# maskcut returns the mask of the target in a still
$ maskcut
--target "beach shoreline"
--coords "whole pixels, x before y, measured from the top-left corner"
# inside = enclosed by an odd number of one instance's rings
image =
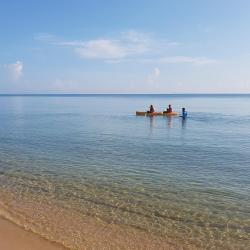
[[[0,241],[3,239],[0,245],[0,249],[10,250],[49,249],[113,249],[163,249],[170,250],[183,249],[181,242],[145,231],[138,228],[122,224],[109,223],[95,217],[86,215],[80,212],[73,212],[67,207],[63,207],[61,203],[44,200],[33,200],[28,196],[18,196],[14,191],[0,190]],[[31,244],[33,248],[28,248]]]
[[[32,249],[41,250],[66,250],[72,248],[67,248],[59,243],[53,242],[49,240],[44,238],[40,235],[21,227],[18,225],[1,216],[0,217],[0,249],[9,250],[34,250]],[[166,242],[158,241],[155,239],[148,239],[139,233],[139,238],[137,242],[135,239],[131,238],[132,242],[129,242],[129,237],[123,242],[120,240],[125,236],[122,232],[121,235],[118,231],[119,236],[114,238],[112,237],[106,240],[105,244],[101,244],[104,242],[101,235],[99,244],[97,238],[95,244],[86,244],[86,246],[82,245],[79,249],[89,249],[89,247],[92,249],[101,249],[98,247],[103,247],[103,249],[117,249],[113,244],[107,244],[109,240],[120,241],[116,246],[120,249],[159,249],[174,250],[178,249],[174,244],[170,244]],[[117,236],[117,232],[113,232],[113,236]],[[93,239],[89,240],[92,241]],[[88,241],[88,239],[85,240]]]
[[[34,249],[39,250],[64,250],[67,249],[59,244],[51,242],[32,232],[28,231],[9,221],[2,217],[0,217],[0,249],[9,250],[30,250]]]

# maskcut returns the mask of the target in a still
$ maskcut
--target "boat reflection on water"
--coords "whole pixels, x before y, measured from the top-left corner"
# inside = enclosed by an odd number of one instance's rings
[[[187,119],[182,119],[184,118],[181,119],[182,129],[186,129],[186,127],[187,121],[186,123]]]
[[[172,128],[173,126],[173,117],[171,116],[167,116],[167,124],[168,128]]]
[[[187,119],[182,119],[181,117],[169,116],[163,116],[164,121],[166,118],[166,127],[169,129],[173,129],[175,127],[177,128],[178,127],[184,130],[186,129],[187,123]],[[154,130],[156,127],[156,123],[161,121],[155,121],[158,119],[162,119],[162,117],[156,116],[148,116],[150,129],[150,136],[153,132],[153,128]],[[174,124],[175,122],[175,125]]]
[[[150,122],[150,135],[154,134],[153,133],[153,128],[155,127],[155,123],[154,116],[150,116],[149,118]]]

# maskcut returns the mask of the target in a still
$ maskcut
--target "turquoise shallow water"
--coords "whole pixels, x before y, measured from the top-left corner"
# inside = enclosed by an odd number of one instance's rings
[[[36,200],[57,201],[74,212],[101,219],[106,222],[126,226],[183,242],[199,248],[248,249],[250,240],[250,95],[79,95],[77,96],[0,96],[0,183],[1,191],[11,192],[16,197],[24,197],[32,202]],[[161,111],[171,103],[175,111],[180,111],[183,106],[188,110],[188,119],[184,121],[178,117],[135,117],[135,110],[145,110],[150,104],[154,104],[157,110]]]

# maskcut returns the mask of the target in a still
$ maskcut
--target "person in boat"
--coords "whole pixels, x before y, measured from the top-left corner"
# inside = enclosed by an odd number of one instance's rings
[[[184,109],[186,108],[182,108],[182,113],[181,117],[184,119],[186,119],[187,115],[187,111]]]
[[[172,113],[173,111],[171,105],[169,103],[168,109],[167,107],[166,113]]]
[[[149,109],[150,110],[146,112],[149,113],[154,113],[155,111],[154,107],[152,106],[154,105],[150,105]]]

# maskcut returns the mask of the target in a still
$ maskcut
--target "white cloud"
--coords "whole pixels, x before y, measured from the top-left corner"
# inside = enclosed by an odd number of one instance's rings
[[[165,63],[189,63],[197,65],[202,65],[207,64],[216,63],[219,61],[211,59],[204,57],[194,57],[180,56],[176,56],[174,57],[168,57],[162,58],[158,61]]]
[[[101,59],[107,62],[111,61],[114,62],[122,62],[127,59],[133,58],[144,55],[148,52],[154,52],[159,50],[159,47],[165,48],[172,47],[177,45],[177,43],[163,40],[156,39],[150,34],[139,32],[134,30],[131,30],[121,33],[115,37],[104,37],[88,40],[73,40],[69,41],[61,39],[51,34],[41,33],[35,36],[34,39],[42,42],[46,42],[50,44],[59,46],[64,47],[72,47],[75,53],[79,55],[81,58],[92,59]]]
[[[148,83],[151,84],[156,83],[157,80],[160,76],[160,69],[156,67],[155,67],[152,72],[148,75],[147,80]]]
[[[149,34],[147,34],[139,32],[132,30],[129,31],[121,33],[121,39],[120,41],[127,47],[128,51],[132,54],[140,54],[154,50],[153,49],[153,45],[154,41],[153,37]]]
[[[154,76],[158,78],[160,76],[160,72],[159,68],[155,67],[157,68],[154,68],[154,72],[153,70]]]
[[[100,39],[98,40],[91,40],[85,43],[80,47],[76,48],[75,51],[77,54],[83,58],[98,59],[118,59],[126,57],[129,53],[129,51],[127,47],[120,43],[120,41],[110,40]]]
[[[16,62],[11,64],[5,65],[6,70],[7,69],[10,76],[13,80],[19,80],[23,74],[23,62],[19,61]]]
[[[137,63],[159,63],[178,64],[183,63],[195,65],[202,65],[218,63],[219,61],[205,57],[179,56],[166,56],[172,48],[171,54],[173,54],[173,50],[181,43],[165,40],[167,39],[155,38],[152,34],[139,32],[135,30],[130,30],[125,32],[121,32],[118,36],[109,38],[98,38],[90,40],[78,40],[66,41],[51,34],[42,33],[35,36],[35,39],[40,41],[49,43],[53,45],[64,47],[71,47],[77,55],[84,59],[98,59],[110,63],[128,63],[132,62]]]
[[[145,34],[140,33],[135,31],[131,31],[127,32],[123,32],[118,38],[114,39],[98,39],[81,42],[81,41],[64,42],[63,45],[67,45],[76,46],[75,51],[77,54],[83,58],[95,59],[114,60],[118,60],[123,59],[137,55],[142,54],[150,50],[150,44],[151,38]]]
[[[217,60],[211,59],[204,57],[196,57],[178,56],[175,56],[171,57],[166,57],[154,58],[142,59],[141,62],[146,63],[157,63],[176,64],[184,64],[182,63],[197,65],[214,64],[220,62]]]

